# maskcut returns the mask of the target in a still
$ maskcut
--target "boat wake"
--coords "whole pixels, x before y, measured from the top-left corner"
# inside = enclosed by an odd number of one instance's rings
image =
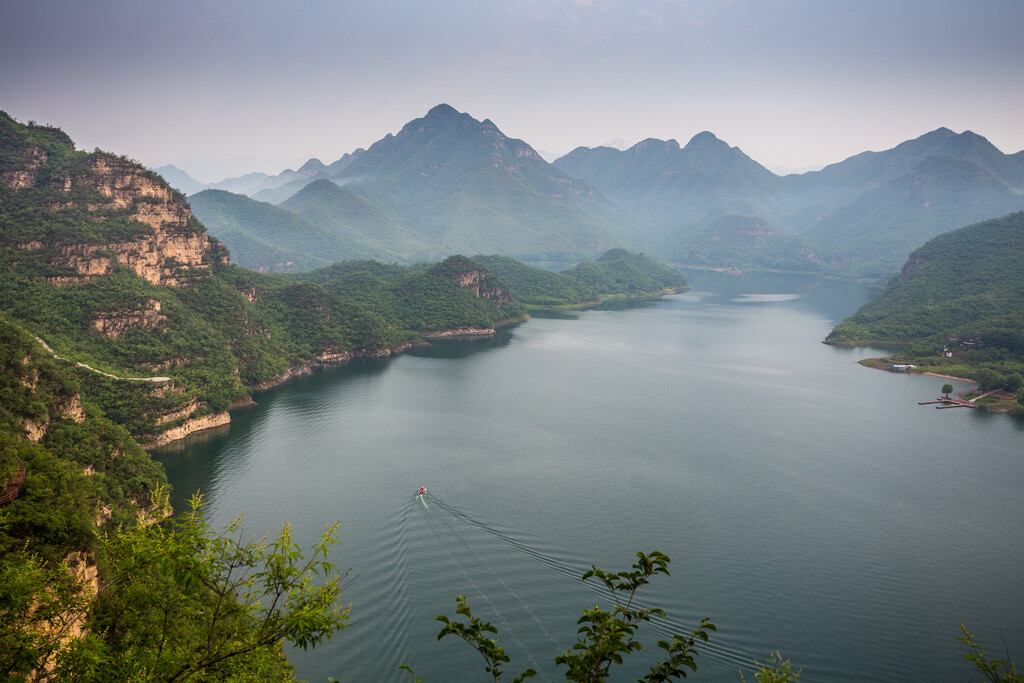
[[[514,599],[517,608],[530,622],[529,628],[539,630],[559,654],[570,647],[575,639],[575,633],[560,640],[555,638],[519,591],[515,590],[493,566],[505,566],[500,551],[489,564],[484,555],[496,555],[493,551],[484,553],[485,539],[490,539],[539,565],[567,588],[581,592],[580,605],[608,603],[609,591],[596,580],[581,581],[581,576],[592,567],[556,556],[526,542],[495,522],[482,519],[442,498],[427,494],[433,510],[427,521],[437,542],[443,544],[460,571],[480,592],[481,597],[493,608],[500,621],[499,636],[505,636],[507,621],[470,575],[472,570],[463,566],[467,556],[472,558],[471,565],[482,568],[482,573],[492,579],[492,583]],[[731,664],[749,670],[756,656],[763,658],[764,653],[757,654],[745,652],[728,644],[728,634],[716,634],[710,642],[701,645],[700,650],[709,659]],[[659,640],[670,639],[676,633],[687,634],[698,622],[684,623],[683,619],[670,613],[665,620],[656,618],[651,621],[648,634]],[[642,608],[664,605],[647,604],[641,594],[634,604]],[[531,665],[540,670],[534,658],[530,655]]]

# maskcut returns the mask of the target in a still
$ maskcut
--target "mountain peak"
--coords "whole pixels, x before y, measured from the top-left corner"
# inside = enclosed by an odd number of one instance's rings
[[[665,151],[674,152],[679,150],[679,143],[674,139],[665,141],[655,138],[647,138],[637,143],[631,147],[629,151],[638,154],[646,152]]]
[[[449,105],[444,103],[442,103],[435,106],[428,111],[425,117],[427,119],[451,119],[459,116],[460,114],[456,109]]]
[[[311,158],[300,167],[297,172],[304,175],[315,175],[323,171],[326,167],[318,158]]]
[[[712,152],[728,152],[731,148],[728,144],[718,138],[712,133],[708,131],[703,131],[693,136],[684,149],[691,152],[699,151]]]
[[[411,121],[405,125],[399,133],[399,136],[413,135],[428,131],[435,133],[450,127],[457,126],[468,127],[474,125],[482,125],[468,114],[459,112],[454,108],[447,104],[442,103],[433,107],[421,118]]]
[[[979,163],[987,167],[996,164],[988,170],[997,169],[999,175],[1005,176],[1005,164],[1004,155],[988,139],[969,130],[957,133],[944,126],[911,140],[902,143],[889,152],[914,155],[919,161],[928,156],[943,155]],[[1020,180],[1014,180],[1011,185],[1017,186]],[[1017,176],[1020,174],[1015,172],[1011,176]]]
[[[690,143],[723,142],[711,132],[706,130],[694,135],[691,139]]]
[[[938,139],[956,137],[957,135],[953,130],[943,126],[921,136],[921,139],[931,138]]]

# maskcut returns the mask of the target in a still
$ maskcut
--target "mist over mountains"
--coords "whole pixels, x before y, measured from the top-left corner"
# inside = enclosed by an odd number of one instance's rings
[[[442,258],[453,253],[500,253],[535,264],[561,268],[619,246],[683,265],[733,268],[774,268],[876,279],[897,271],[911,251],[937,234],[1024,208],[1024,151],[1007,156],[978,134],[941,128],[882,152],[865,152],[817,171],[779,176],[709,132],[699,133],[683,146],[674,140],[646,139],[626,149],[581,147],[549,164],[527,142],[507,137],[489,120],[480,121],[447,105],[438,105],[396,133],[327,165],[316,159],[273,177],[258,174],[222,181],[189,197],[196,214],[244,266],[262,270],[296,270],[346,258],[373,258],[402,262]],[[168,170],[168,181],[184,189],[188,179]]]

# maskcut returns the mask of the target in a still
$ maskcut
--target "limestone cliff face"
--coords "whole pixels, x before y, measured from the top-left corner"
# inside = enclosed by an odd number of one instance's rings
[[[484,270],[471,270],[458,275],[457,281],[461,287],[468,289],[473,292],[475,296],[489,300],[497,304],[499,308],[503,304],[512,300],[510,293],[504,286],[495,286],[488,282],[489,273]]]
[[[56,417],[70,419],[77,423],[81,424],[85,418],[84,411],[79,394],[76,394],[58,401],[51,407],[52,412],[36,420],[24,419],[21,424],[23,432],[31,442],[37,443],[45,436],[50,426],[52,417]]]
[[[91,321],[93,326],[96,330],[113,339],[119,338],[129,331],[135,329],[154,330],[163,326],[168,319],[161,312],[161,303],[153,298],[143,302],[139,309],[110,314],[101,314]]]
[[[507,287],[495,282],[495,278],[489,272],[463,257],[451,257],[441,264],[449,269],[449,276],[461,287],[469,290],[477,297],[492,301],[500,308],[505,303],[513,300]]]
[[[190,419],[179,426],[169,429],[143,444],[147,448],[155,448],[184,438],[190,434],[207,429],[226,425],[230,423],[230,415],[226,412],[221,412]]]
[[[43,149],[35,145],[28,145],[26,151],[26,159],[19,168],[10,169],[0,172],[0,181],[15,190],[31,186],[35,184],[39,168],[46,162],[48,157]]]
[[[27,251],[46,250],[50,263],[67,267],[76,274],[51,278],[56,285],[83,281],[109,273],[119,263],[153,284],[181,287],[190,278],[207,276],[215,260],[227,260],[226,252],[209,238],[204,228],[195,220],[184,197],[172,190],[163,179],[131,161],[104,153],[94,153],[58,173],[51,172],[43,188],[47,196],[46,207],[57,214],[85,214],[88,219],[98,223],[127,219],[140,225],[129,237],[122,237],[100,244],[66,238],[58,235],[45,240],[37,239],[17,245]],[[42,149],[22,154],[25,159],[17,168],[6,170],[0,177],[0,181],[19,192],[35,187],[47,158]]]
[[[79,424],[83,423],[85,419],[84,411],[80,395],[76,394],[60,396],[56,397],[48,407],[46,413],[34,419],[26,418],[21,421],[22,432],[33,443],[39,442],[46,434],[53,419],[69,419]],[[21,381],[22,386],[30,390],[35,390],[39,383],[38,373],[33,368]],[[25,356],[21,364],[27,366],[31,361],[31,356]]]

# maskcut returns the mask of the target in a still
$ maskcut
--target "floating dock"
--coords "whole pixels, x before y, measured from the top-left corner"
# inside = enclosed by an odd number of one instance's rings
[[[945,404],[936,406],[937,409],[955,408],[960,407],[977,408],[977,406],[973,403],[966,401],[944,397],[941,397],[933,401],[919,402],[919,405],[932,404]]]

